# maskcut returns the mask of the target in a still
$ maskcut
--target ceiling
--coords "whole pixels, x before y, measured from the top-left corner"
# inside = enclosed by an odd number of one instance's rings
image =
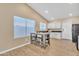
[[[49,21],[50,21],[60,18],[65,18],[71,16],[79,16],[79,4],[77,3],[28,3],[29,7],[30,6],[41,15]]]

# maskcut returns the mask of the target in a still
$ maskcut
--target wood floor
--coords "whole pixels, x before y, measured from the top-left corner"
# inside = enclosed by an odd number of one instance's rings
[[[1,56],[78,56],[79,55],[79,51],[77,51],[74,43],[73,43],[69,40],[61,40],[51,39],[51,43],[50,46],[45,49],[42,48],[38,46],[31,44],[25,46],[14,50],[12,51],[6,52],[8,53],[1,54]]]

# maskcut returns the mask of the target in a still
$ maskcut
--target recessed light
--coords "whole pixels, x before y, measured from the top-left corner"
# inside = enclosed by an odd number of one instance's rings
[[[48,12],[48,10],[43,11],[47,14]]]
[[[69,16],[72,16],[72,13],[69,13]]]

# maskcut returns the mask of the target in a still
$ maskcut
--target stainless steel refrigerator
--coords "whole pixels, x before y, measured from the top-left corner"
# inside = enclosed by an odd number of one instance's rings
[[[79,35],[79,24],[72,24],[72,43],[73,41],[76,45],[77,50],[79,50],[79,37],[78,39]]]

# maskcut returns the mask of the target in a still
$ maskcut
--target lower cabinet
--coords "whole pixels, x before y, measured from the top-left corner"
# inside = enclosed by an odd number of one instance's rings
[[[51,39],[54,38],[54,33],[50,33],[50,37]]]
[[[61,33],[51,33],[50,36],[51,40],[53,38],[57,39],[61,39]]]

